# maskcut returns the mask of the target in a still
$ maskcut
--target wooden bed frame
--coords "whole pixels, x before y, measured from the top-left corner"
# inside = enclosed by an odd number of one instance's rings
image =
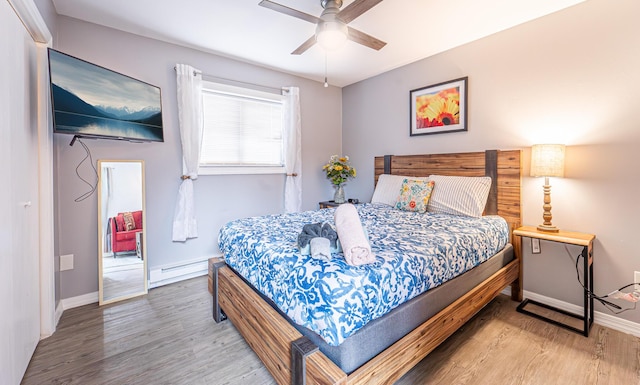
[[[219,258],[211,259],[209,265],[209,289],[213,297],[213,316],[218,323],[228,317],[262,361],[278,384],[392,384],[408,371],[457,330],[510,284],[512,300],[522,301],[522,274],[519,239],[511,234],[511,241],[514,245],[515,257],[513,261],[356,370],[348,375],[323,354],[319,349],[298,331]],[[521,225],[520,195],[521,185],[521,150],[500,151],[490,150],[485,152],[375,157],[375,178],[384,173],[414,176],[427,176],[433,174],[467,176],[491,176],[493,184],[484,214],[498,214],[506,219],[512,231]]]

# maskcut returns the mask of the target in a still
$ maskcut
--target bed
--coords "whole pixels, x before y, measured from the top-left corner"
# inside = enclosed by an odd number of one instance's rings
[[[389,304],[376,302],[375,310],[363,317],[369,322],[353,322],[340,325],[331,332],[305,324],[294,303],[292,310],[282,306],[293,301],[275,284],[265,283],[267,276],[292,273],[283,268],[243,266],[242,259],[234,258],[235,251],[225,248],[227,261],[215,258],[210,261],[209,288],[213,296],[213,316],[218,323],[228,317],[256,353],[279,384],[358,384],[393,383],[467,321],[510,284],[513,300],[522,299],[520,258],[512,244],[519,240],[510,233],[520,225],[520,192],[521,170],[519,150],[501,151],[491,150],[483,152],[449,154],[375,157],[375,181],[383,174],[425,177],[433,174],[472,177],[491,176],[491,183],[484,213],[489,223],[505,222],[488,233],[504,233],[505,241],[489,240],[493,246],[472,242],[472,253],[477,269],[465,262],[455,263],[460,274],[445,283],[435,282],[432,286]],[[261,223],[241,220],[234,223],[236,235],[221,236],[221,242],[239,249],[275,249],[285,253],[290,245],[268,246],[259,233],[252,241],[249,236]],[[371,230],[372,251],[380,255],[378,265],[397,260],[383,248],[376,247],[385,244],[380,237],[392,231],[385,228],[379,229]],[[370,223],[370,216],[391,217],[393,213],[373,204],[357,205],[364,224]],[[300,225],[295,220],[329,220],[331,209],[311,213],[309,218],[286,217],[293,229]],[[435,227],[449,223],[462,238],[466,230],[454,221],[429,215]],[[390,323],[394,325],[392,335],[376,338]],[[261,225],[267,229],[272,218],[266,218]],[[444,297],[436,308],[432,305],[437,297]],[[338,317],[332,320],[323,319],[321,324],[337,322]],[[481,227],[486,225],[464,224],[468,227]],[[370,289],[368,296],[378,298]],[[323,266],[315,272],[330,268]],[[284,255],[281,260],[291,261]],[[349,311],[349,315],[361,312]],[[358,349],[365,354],[357,354]]]

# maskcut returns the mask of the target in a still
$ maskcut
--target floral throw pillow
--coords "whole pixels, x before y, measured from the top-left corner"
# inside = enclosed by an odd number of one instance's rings
[[[427,207],[435,182],[433,181],[420,180],[404,179],[395,207],[401,210],[419,212],[423,213],[426,212]]]

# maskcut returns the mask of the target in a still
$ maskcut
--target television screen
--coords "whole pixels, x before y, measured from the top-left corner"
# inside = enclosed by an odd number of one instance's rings
[[[160,88],[49,48],[49,67],[54,126],[54,132],[86,137],[140,141],[163,141],[163,131]]]

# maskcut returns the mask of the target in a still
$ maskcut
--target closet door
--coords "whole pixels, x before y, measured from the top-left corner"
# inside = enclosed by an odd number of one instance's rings
[[[6,54],[0,59],[0,178],[2,184],[0,191],[0,307],[2,314],[0,322],[0,383],[19,384],[40,337],[39,256],[38,183],[38,144],[37,121],[36,45],[7,1],[0,1],[0,46]]]

